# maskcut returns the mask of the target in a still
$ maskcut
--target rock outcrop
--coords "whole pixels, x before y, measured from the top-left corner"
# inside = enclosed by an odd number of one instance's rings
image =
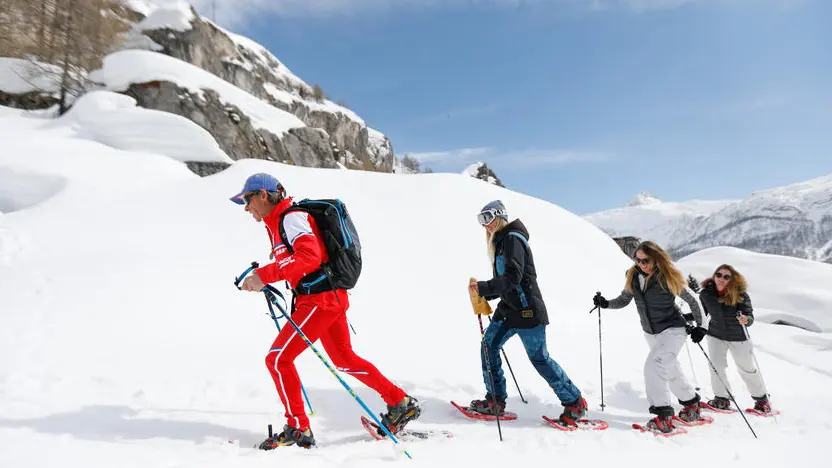
[[[249,157],[278,160],[311,167],[336,167],[335,160],[346,168],[392,172],[394,155],[389,140],[381,133],[371,128],[351,110],[327,100],[319,86],[311,86],[296,76],[272,54],[254,41],[230,32],[201,17],[191,8],[183,9],[180,5],[179,10],[157,9],[150,12],[135,24],[125,47],[153,50],[189,63],[215,75],[260,99],[299,118],[309,127],[294,129],[287,135],[267,135],[246,125],[246,115],[238,110],[226,109],[211,101],[199,112],[193,102],[193,96],[185,97],[185,102],[176,103],[174,83],[163,85],[160,92],[132,89],[131,94],[145,107],[178,113],[202,125],[213,134],[222,148],[233,158]],[[237,122],[228,122],[227,114],[234,114]]]

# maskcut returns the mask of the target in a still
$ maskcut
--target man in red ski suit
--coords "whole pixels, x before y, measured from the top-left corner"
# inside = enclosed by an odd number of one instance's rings
[[[255,270],[242,284],[242,290],[261,292],[265,285],[286,280],[296,295],[291,318],[312,343],[319,340],[336,368],[355,377],[369,387],[377,391],[388,407],[388,413],[382,416],[382,421],[393,433],[401,430],[405,424],[419,415],[417,401],[387,379],[374,365],[357,355],[352,349],[346,315],[349,304],[347,290],[316,285],[316,291],[311,293],[299,286],[304,278],[319,275],[321,266],[329,261],[328,255],[313,217],[304,211],[293,211],[283,216],[284,212],[293,204],[291,197],[286,197],[282,185],[271,175],[259,173],[248,178],[243,190],[231,200],[244,206],[256,221],[265,223],[274,262]],[[309,420],[305,412],[300,381],[294,362],[295,358],[308,347],[292,326],[285,326],[279,333],[266,357],[266,363],[285,411],[287,422],[283,432],[267,439],[259,448],[268,450],[283,445],[298,445],[307,448],[315,444],[311,431]],[[279,226],[281,221],[287,241],[292,247],[293,254],[281,240]],[[329,284],[324,280],[321,285]]]

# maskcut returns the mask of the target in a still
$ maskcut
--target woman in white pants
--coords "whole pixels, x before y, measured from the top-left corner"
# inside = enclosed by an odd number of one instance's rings
[[[702,289],[699,296],[706,315],[710,316],[708,327],[708,342],[709,354],[715,368],[719,371],[719,375],[711,369],[711,379],[715,397],[707,403],[717,409],[730,409],[728,381],[726,377],[727,361],[727,352],[730,351],[740,375],[748,388],[755,403],[754,408],[763,413],[770,413],[771,409],[763,379],[755,364],[752,343],[749,339],[744,327],[751,326],[754,320],[752,304],[747,291],[747,283],[744,277],[730,265],[723,264],[716,269],[713,275],[702,282]]]
[[[627,270],[625,286],[620,296],[609,301],[599,294],[593,300],[597,307],[616,309],[626,307],[634,298],[643,330],[650,349],[644,367],[645,384],[650,413],[657,415],[645,425],[650,430],[666,433],[672,432],[674,412],[668,388],[683,406],[678,415],[680,419],[690,422],[698,420],[700,412],[700,397],[684,376],[677,356],[685,342],[689,329],[694,342],[698,342],[706,335],[706,330],[701,327],[702,315],[694,296],[687,290],[684,276],[673,264],[668,254],[651,240],[638,245],[634,255],[635,265]],[[676,303],[676,297],[681,297],[690,307],[692,314],[683,315]],[[695,320],[696,326],[688,325]]]

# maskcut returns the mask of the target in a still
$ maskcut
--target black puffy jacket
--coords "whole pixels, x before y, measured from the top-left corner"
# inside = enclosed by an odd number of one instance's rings
[[[682,314],[681,309],[675,304],[676,296],[669,291],[662,274],[651,275],[642,291],[639,278],[645,276],[640,272],[633,276],[632,293],[623,290],[619,297],[609,300],[609,308],[618,309],[627,306],[634,298],[643,331],[649,334],[657,334],[671,327],[686,327],[686,321]],[[700,308],[693,295],[688,292],[687,288],[683,288],[680,297],[689,305],[695,321],[698,325],[702,325],[702,316]]]
[[[529,234],[521,220],[514,220],[494,235],[495,256],[493,268],[494,279],[478,282],[479,295],[489,300],[500,297],[500,301],[494,313],[494,320],[505,320],[506,326],[513,328],[532,328],[540,324],[547,325],[549,322],[546,308],[536,280],[536,271],[531,250],[528,244]]]
[[[745,315],[749,318],[748,327],[753,323],[753,308],[749,296],[746,292],[741,293],[741,301],[734,306],[721,302],[714,282],[710,281],[704,287],[699,296],[706,314],[710,315],[710,321],[708,327],[708,335],[727,341],[745,341],[747,337],[742,326],[736,319],[739,314]]]

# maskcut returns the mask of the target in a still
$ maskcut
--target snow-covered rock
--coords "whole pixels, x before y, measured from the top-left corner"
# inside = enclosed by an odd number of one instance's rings
[[[329,148],[320,153],[315,153],[315,167],[330,167],[333,156],[332,148],[336,149],[339,162],[351,168],[391,172],[393,165],[392,147],[384,135],[370,127],[353,111],[328,99],[298,77],[263,46],[250,39],[227,30],[200,16],[183,0],[166,0],[162,6],[157,5],[161,0],[139,0],[133,5],[136,12],[146,16],[134,26],[124,47],[156,51],[184,61],[211,73],[264,102],[294,115],[307,126],[324,131],[329,145],[315,143],[312,147]],[[170,111],[177,106],[161,101],[169,96],[146,96],[140,101],[142,106]],[[226,140],[234,137],[209,128],[223,147],[231,146]],[[282,154],[269,159],[283,160]],[[237,160],[238,154],[232,151],[230,155]]]
[[[477,179],[485,181],[487,183],[503,187],[502,183],[492,169],[491,170],[485,162],[479,161],[464,169],[462,173]]]

